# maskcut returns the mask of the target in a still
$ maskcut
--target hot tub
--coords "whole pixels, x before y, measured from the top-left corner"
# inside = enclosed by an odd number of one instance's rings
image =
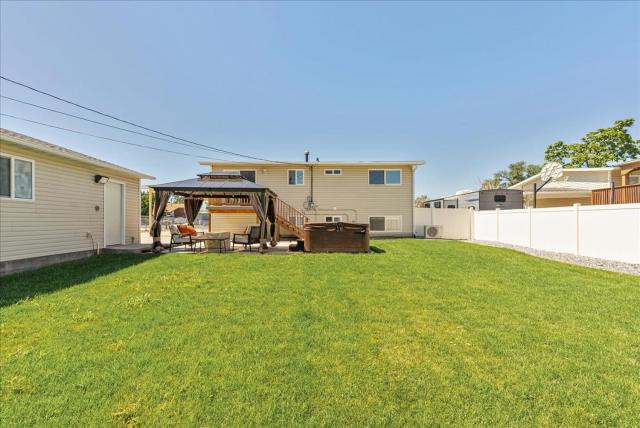
[[[335,222],[333,223],[306,223],[304,226],[304,249],[308,252],[349,252],[354,253],[369,252],[369,224],[364,224]]]

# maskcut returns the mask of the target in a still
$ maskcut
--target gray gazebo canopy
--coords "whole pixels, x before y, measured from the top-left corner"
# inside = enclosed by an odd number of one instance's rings
[[[210,172],[201,174],[196,178],[149,186],[155,193],[153,211],[153,222],[150,232],[154,239],[154,247],[160,240],[160,221],[163,217],[168,200],[171,195],[177,195],[185,197],[185,210],[189,224],[192,224],[200,209],[204,198],[223,198],[240,200],[250,202],[260,221],[260,237],[262,241],[270,234],[273,240],[273,230],[275,226],[275,200],[277,195],[267,187],[247,180],[237,173],[221,172]],[[267,222],[271,223],[272,227],[267,230]]]

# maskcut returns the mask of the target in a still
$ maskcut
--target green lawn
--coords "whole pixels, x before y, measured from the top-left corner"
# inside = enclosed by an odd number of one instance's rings
[[[513,251],[456,242],[391,240],[374,242],[380,252],[367,255],[348,254],[271,256],[240,254],[103,256],[2,279],[0,305],[2,394],[0,400],[0,426],[190,425],[195,426],[246,425],[570,425],[640,425],[640,278],[594,270],[538,259]]]

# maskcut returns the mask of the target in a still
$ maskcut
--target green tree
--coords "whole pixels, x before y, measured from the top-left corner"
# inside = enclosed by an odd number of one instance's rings
[[[604,167],[612,163],[622,162],[640,156],[640,140],[636,140],[628,133],[628,129],[635,123],[633,118],[615,121],[612,127],[599,129],[588,133],[582,138],[580,143],[567,144],[562,141],[558,141],[548,146],[545,152],[545,160],[551,162],[558,162],[567,167],[577,168],[582,167]]]
[[[524,161],[519,161],[508,165],[508,170],[502,170],[495,173],[492,178],[483,180],[481,184],[481,189],[487,189],[506,188],[522,181],[530,177],[539,173],[541,169],[541,166],[536,164],[528,164]]]
[[[429,199],[428,196],[423,194],[424,195],[417,196],[415,200],[415,207],[424,207],[424,203]]]
[[[184,204],[184,196],[177,195],[173,195],[169,197],[169,202],[175,204]]]
[[[141,190],[140,195],[140,199],[141,215],[144,216],[148,216],[149,214],[149,192],[142,192]]]

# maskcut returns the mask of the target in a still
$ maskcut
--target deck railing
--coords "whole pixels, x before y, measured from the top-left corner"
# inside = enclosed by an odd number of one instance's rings
[[[592,190],[591,199],[592,205],[621,204],[634,203],[640,203],[640,184],[634,184],[636,185],[631,185]]]
[[[211,198],[208,198],[208,202],[209,206],[251,206],[251,203],[248,197],[238,197],[234,198],[220,197],[215,197]]]
[[[303,235],[303,228],[305,223],[308,222],[308,218],[300,211],[278,198],[275,205],[276,209],[276,217],[278,222],[283,226],[295,233],[300,239]]]

